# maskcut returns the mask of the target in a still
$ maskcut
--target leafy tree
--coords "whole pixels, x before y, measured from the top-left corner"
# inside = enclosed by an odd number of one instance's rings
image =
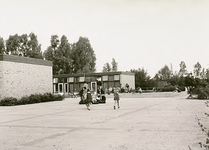
[[[189,74],[185,77],[185,86],[189,86],[187,87],[191,86],[193,86],[191,87],[195,86],[195,80],[194,75],[193,77],[191,73]]]
[[[29,57],[28,54],[29,49],[28,44],[28,35],[26,34],[22,34],[24,35],[19,36],[20,40],[20,46],[19,51],[21,54],[22,55],[26,57]]]
[[[96,61],[96,57],[93,48],[91,47],[90,40],[89,42],[88,38],[82,37],[80,37],[78,41],[71,46],[73,47],[72,50],[73,68],[73,73],[82,73],[95,72]]]
[[[111,67],[109,63],[107,62],[108,63],[104,64],[103,68],[103,72],[111,72]]]
[[[194,77],[199,78],[200,76],[201,71],[202,67],[198,61],[194,66],[194,71],[193,69],[194,75]]]
[[[47,46],[49,47],[44,51],[44,57],[46,60],[53,61],[54,54],[53,49],[51,46]]]
[[[112,72],[110,71],[114,72],[118,71],[118,64],[113,57],[112,60],[111,65],[107,62],[107,63],[104,64],[103,68],[103,72]],[[111,66],[112,65],[112,68]]]
[[[116,59],[112,58],[112,63],[111,61],[112,67],[112,71],[118,71],[118,63],[114,60]]]
[[[6,42],[6,54],[19,55],[27,57],[36,58],[42,59],[41,45],[39,44],[38,43],[37,37],[34,33],[30,33],[30,35],[24,34],[20,36],[17,34],[14,35],[10,35],[8,40]]]
[[[154,82],[151,81],[150,77],[147,72],[147,71],[143,69],[145,68],[140,69],[140,68],[136,70],[134,69],[133,69],[129,71],[135,73],[135,87],[138,87],[136,88],[141,87],[141,88],[144,87],[152,87],[154,86]]]
[[[57,38],[60,38],[56,35],[52,35],[51,38],[51,46],[55,51],[58,46],[59,44],[59,39]]]
[[[72,47],[70,43],[69,43],[67,38],[64,34],[61,38],[61,40],[58,39],[60,38],[56,35],[52,35],[51,38],[51,46],[48,47],[47,50],[44,51],[44,58],[53,62],[53,74],[64,74],[73,73],[73,66],[72,61],[73,63],[72,56]]]
[[[41,59],[43,58],[41,50],[41,46],[38,42],[37,36],[33,33],[30,33],[29,38],[28,45],[28,49],[27,56],[29,56],[31,58],[36,58]]]
[[[18,34],[14,34],[16,35],[10,35],[8,40],[6,40],[6,54],[19,55],[20,42],[20,38],[19,38]]]
[[[72,62],[73,62],[71,57],[72,51],[71,46],[68,42],[67,37],[63,35],[61,38],[61,40],[60,44],[57,49],[55,56],[55,61],[58,66],[59,70],[58,71],[59,74],[65,74],[72,73]]]
[[[209,79],[209,69],[206,69],[206,79]]]
[[[5,47],[4,40],[1,36],[0,39],[0,54],[4,54],[5,51]]]
[[[179,76],[183,76],[186,75],[187,71],[186,67],[187,69],[185,62],[183,61],[181,61],[180,65]]]
[[[170,69],[169,68],[166,64],[162,69],[161,68],[155,76],[155,78],[156,78],[160,80],[169,80],[171,78],[172,74],[172,70]]]
[[[200,76],[202,79],[206,79],[206,72],[205,68],[202,68],[202,70],[200,74]]]

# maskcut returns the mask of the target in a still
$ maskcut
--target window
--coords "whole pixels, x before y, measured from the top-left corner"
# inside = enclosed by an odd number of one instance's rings
[[[58,78],[54,78],[53,81],[53,83],[58,83]]]
[[[84,82],[85,81],[85,77],[80,77],[79,81],[82,82]]]
[[[114,80],[120,80],[120,76],[118,75],[114,75]]]
[[[86,82],[91,82],[91,77],[86,77]]]
[[[73,77],[69,77],[68,80],[68,82],[74,82],[74,78]]]
[[[108,76],[103,76],[102,79],[104,81],[108,81]]]
[[[54,93],[57,93],[58,91],[58,84],[54,84]]]
[[[114,76],[109,76],[109,81],[114,81]]]
[[[76,77],[75,80],[75,82],[79,82],[79,77]]]
[[[120,82],[115,82],[115,87],[120,87]]]

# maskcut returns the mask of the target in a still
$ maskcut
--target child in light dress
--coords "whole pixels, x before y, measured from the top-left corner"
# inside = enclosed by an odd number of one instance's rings
[[[117,87],[114,91],[114,101],[115,101],[114,105],[114,109],[116,109],[116,104],[119,110],[120,107],[120,104],[119,103],[120,99],[119,94],[119,89]]]

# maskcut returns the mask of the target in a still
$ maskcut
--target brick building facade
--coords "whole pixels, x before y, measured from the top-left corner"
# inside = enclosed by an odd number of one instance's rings
[[[7,97],[11,97],[20,98],[24,96],[28,96],[32,94],[36,94],[51,93],[53,92],[52,77],[53,79],[52,70],[52,62],[39,59],[30,58],[18,56],[10,55],[0,55],[0,99]]]

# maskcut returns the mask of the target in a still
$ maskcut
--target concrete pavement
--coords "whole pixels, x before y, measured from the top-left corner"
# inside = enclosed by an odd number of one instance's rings
[[[121,108],[116,110],[113,109],[114,102],[112,96],[107,96],[107,104],[98,104],[92,105],[89,112],[84,105],[78,105],[79,98],[67,98],[63,101],[8,107],[0,107],[0,149],[3,150],[86,150],[191,150],[201,150],[198,142],[204,140],[205,136],[202,132],[197,122],[197,118],[203,119],[205,117],[204,112],[209,112],[203,101],[199,100],[190,100],[186,99],[187,95],[183,93],[157,93],[129,94],[121,94]]]

